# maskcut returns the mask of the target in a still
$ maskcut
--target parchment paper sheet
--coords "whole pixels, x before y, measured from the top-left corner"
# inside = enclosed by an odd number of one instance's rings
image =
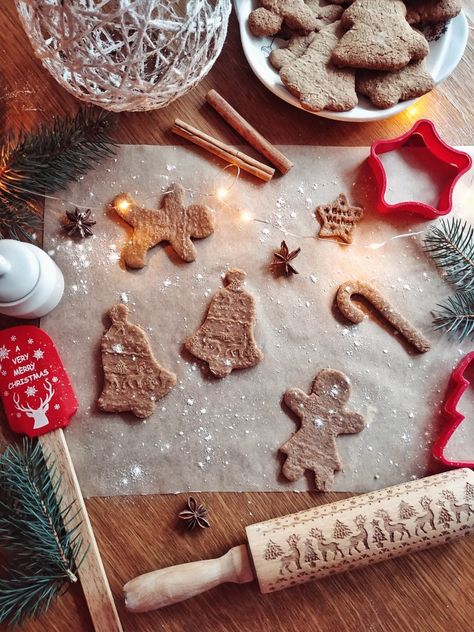
[[[265,185],[241,175],[222,202],[210,195],[232,183],[232,172],[192,147],[122,146],[114,157],[46,205],[45,246],[64,272],[67,287],[61,305],[41,322],[57,344],[79,395],[80,408],[66,435],[84,495],[167,493],[190,490],[229,491],[313,489],[312,475],[292,485],[280,476],[281,459],[277,450],[297,428],[296,421],[280,402],[283,394],[290,386],[308,390],[316,373],[325,366],[340,369],[350,377],[353,391],[348,407],[365,415],[368,427],[358,435],[341,436],[337,442],[345,470],[336,475],[335,490],[371,490],[425,474],[429,468],[432,441],[439,431],[439,413],[452,368],[473,346],[469,341],[459,344],[431,330],[431,309],[453,292],[421,249],[422,234],[392,239],[400,234],[425,230],[430,225],[411,216],[381,216],[374,211],[373,181],[365,161],[369,149],[291,146],[281,148],[296,165],[293,170]],[[107,320],[104,312],[119,300],[129,303],[131,320],[145,328],[160,364],[176,372],[179,385],[158,404],[155,414],[145,422],[131,416],[99,413],[95,406],[102,384],[99,345]],[[121,247],[127,238],[128,228],[106,205],[119,191],[131,192],[138,202],[150,207],[158,204],[162,193],[173,181],[180,181],[190,190],[188,199],[207,203],[216,210],[216,231],[210,238],[196,242],[198,257],[194,263],[181,263],[170,247],[157,246],[149,253],[148,266],[140,271],[124,270],[119,261]],[[223,380],[210,379],[206,367],[182,351],[182,341],[200,326],[213,293],[221,287],[221,274],[231,265],[248,271],[247,288],[257,300],[256,338],[266,357],[255,369],[234,372]],[[344,321],[332,303],[338,286],[349,278],[372,281],[396,307],[434,342],[431,352],[416,355],[372,315],[356,327]],[[314,238],[319,230],[313,213],[317,204],[332,201],[342,191],[367,211],[356,231],[352,247]],[[77,204],[93,208],[96,225],[94,238],[75,243],[59,231],[64,211]],[[303,248],[295,263],[299,276],[275,278],[267,268],[283,237],[291,248]],[[399,157],[389,189],[411,199],[412,185],[422,197],[424,188],[406,172],[409,164]],[[473,217],[473,171],[457,185],[454,210],[458,217]],[[470,423],[455,438],[462,449],[474,454],[474,432]],[[431,195],[429,180],[424,194]]]

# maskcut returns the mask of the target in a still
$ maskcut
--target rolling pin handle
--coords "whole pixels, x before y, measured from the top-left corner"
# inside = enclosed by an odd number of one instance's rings
[[[226,554],[219,558],[188,563],[147,573],[128,582],[124,587],[125,604],[127,609],[132,612],[143,612],[164,607],[180,602],[197,595],[221,584],[229,582],[238,583],[245,583],[253,581],[255,577],[250,562],[248,549],[246,545],[239,545],[229,550]]]

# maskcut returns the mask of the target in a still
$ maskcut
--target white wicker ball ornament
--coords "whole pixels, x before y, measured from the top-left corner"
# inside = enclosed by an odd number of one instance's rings
[[[16,0],[19,15],[36,54],[57,81],[77,98],[113,111],[128,111],[149,110],[163,107],[195,86],[209,71],[220,53],[226,36],[231,4],[230,0]]]

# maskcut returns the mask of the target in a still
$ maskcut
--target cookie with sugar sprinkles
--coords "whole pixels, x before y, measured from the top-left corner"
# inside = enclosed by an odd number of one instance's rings
[[[348,244],[352,243],[353,238],[352,234],[356,224],[363,218],[363,208],[351,205],[346,195],[342,192],[333,203],[320,205],[316,209],[315,214],[321,225],[318,237],[340,239]]]

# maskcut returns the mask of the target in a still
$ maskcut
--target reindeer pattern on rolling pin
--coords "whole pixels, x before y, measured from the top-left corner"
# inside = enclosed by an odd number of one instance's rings
[[[266,561],[279,566],[279,578],[270,583],[266,591],[278,590],[305,581],[310,578],[318,578],[340,571],[343,565],[349,570],[357,565],[368,563],[376,558],[384,559],[396,556],[395,549],[417,550],[432,540],[433,544],[443,542],[453,530],[472,530],[474,526],[474,497],[470,483],[465,483],[464,498],[457,497],[449,490],[443,487],[433,488],[407,502],[401,495],[398,499],[387,490],[387,504],[378,500],[371,515],[376,517],[368,521],[367,516],[357,511],[357,497],[343,502],[347,508],[326,516],[324,507],[301,512],[302,518],[299,522],[294,515],[292,525],[285,524],[284,520],[273,522],[266,541],[262,539],[262,552]],[[285,533],[286,541],[279,541],[278,532]],[[447,480],[456,473],[449,472],[443,475]],[[413,486],[417,483],[406,483],[407,491]],[[293,527],[293,531],[288,538],[288,527]],[[312,523],[310,527],[304,527],[307,522]],[[321,527],[313,526],[320,521]]]

